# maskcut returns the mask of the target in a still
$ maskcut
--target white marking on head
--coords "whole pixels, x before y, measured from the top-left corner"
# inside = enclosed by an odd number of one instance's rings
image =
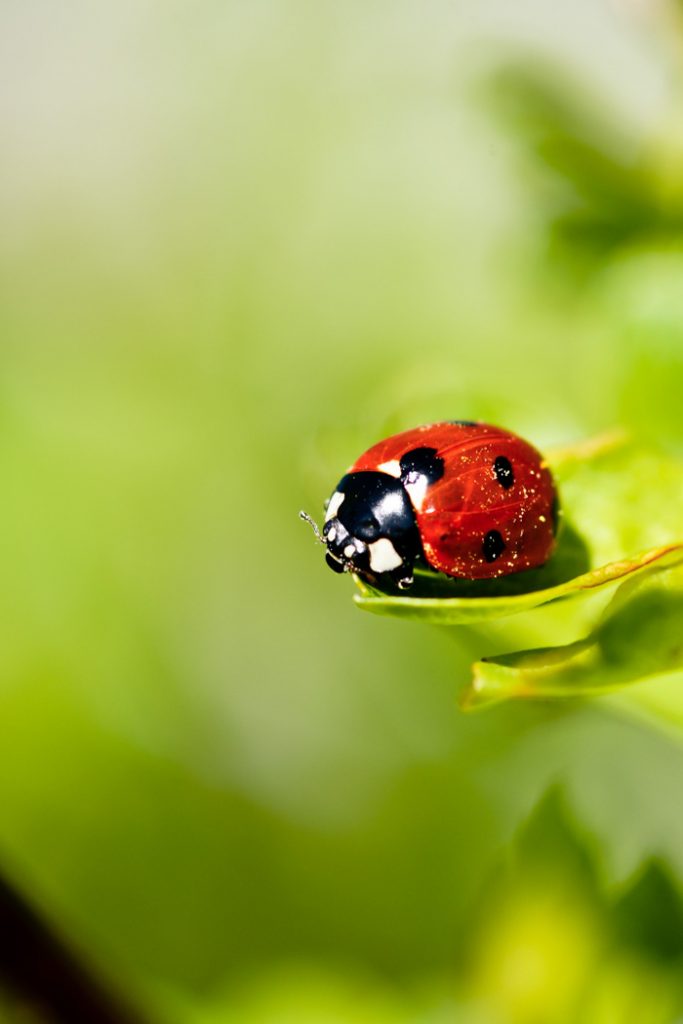
[[[355,553],[356,549],[354,544],[347,544],[344,549],[344,555],[348,558],[352,558]]]
[[[390,460],[378,466],[378,470],[399,479],[401,476],[401,467],[399,461],[395,460]]]
[[[328,504],[325,517],[325,522],[326,522],[336,516],[337,512],[343,501],[345,496],[342,492],[337,492],[335,491]]]
[[[429,484],[428,478],[424,475],[420,475],[414,483],[405,483],[405,489],[409,495],[414,508],[419,511],[421,510]]]
[[[370,556],[370,566],[373,571],[379,573],[386,572],[398,567],[402,564],[402,560],[396,551],[391,541],[386,538],[381,538],[373,543],[369,544],[368,548]]]
[[[327,541],[332,542],[333,542],[336,536],[336,531],[334,527],[332,527],[329,531],[327,535]]]

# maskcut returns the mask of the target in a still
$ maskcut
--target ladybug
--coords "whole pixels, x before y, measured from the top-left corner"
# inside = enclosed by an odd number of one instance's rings
[[[386,438],[361,455],[339,482],[328,502],[322,535],[309,515],[301,513],[327,547],[326,562],[337,573],[351,571],[370,583],[391,583],[404,590],[412,585],[414,564],[423,564],[448,576],[474,580],[498,577],[543,565],[554,551],[559,509],[556,488],[546,462],[532,445],[509,431],[479,422],[451,421],[421,426]]]

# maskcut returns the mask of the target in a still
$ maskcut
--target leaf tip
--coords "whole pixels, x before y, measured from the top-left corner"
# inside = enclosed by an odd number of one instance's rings
[[[472,664],[472,676],[469,684],[460,695],[459,704],[462,711],[467,712],[475,711],[501,701],[505,696],[501,691],[499,686],[491,685],[490,666],[486,658]]]

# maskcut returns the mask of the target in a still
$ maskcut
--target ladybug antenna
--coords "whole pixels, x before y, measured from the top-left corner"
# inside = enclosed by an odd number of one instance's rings
[[[300,511],[299,515],[301,519],[309,523],[313,530],[317,539],[321,543],[325,543],[324,539],[321,534],[318,526],[311,516],[304,511]]]

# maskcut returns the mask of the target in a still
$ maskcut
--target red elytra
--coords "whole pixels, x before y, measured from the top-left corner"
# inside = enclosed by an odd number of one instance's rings
[[[487,424],[455,421],[426,425],[394,435],[373,446],[354,463],[349,472],[374,471],[400,476],[400,460],[413,450],[432,449],[443,463],[443,474],[432,482],[416,480],[417,486],[407,486],[413,506],[425,559],[431,567],[450,576],[471,579],[492,578],[539,566],[546,562],[554,550],[558,513],[557,493],[552,476],[543,458],[533,446],[513,433]]]

